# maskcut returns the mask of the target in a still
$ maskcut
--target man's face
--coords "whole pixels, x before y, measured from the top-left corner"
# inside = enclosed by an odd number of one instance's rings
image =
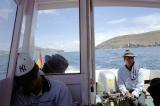
[[[37,88],[38,80],[38,78],[36,78],[32,80],[23,80],[19,82],[20,86],[22,87],[25,94],[30,94],[31,92],[35,92]]]
[[[128,57],[124,57],[125,64],[129,67],[133,66],[134,62],[134,57],[132,57],[126,56]]]
[[[37,79],[35,79],[24,83],[23,88],[24,91],[30,93],[35,91],[37,87],[36,86]]]

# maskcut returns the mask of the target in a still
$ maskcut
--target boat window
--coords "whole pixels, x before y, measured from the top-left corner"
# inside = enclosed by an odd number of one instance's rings
[[[0,7],[0,80],[6,78],[8,66],[10,50],[11,48],[12,37],[13,33],[15,20],[16,14],[17,6],[14,0],[1,0]]]
[[[94,16],[95,20],[95,33],[96,63],[96,70],[100,70],[103,69],[107,70],[112,69],[118,69],[123,63],[123,59],[122,57],[125,49],[128,48],[132,50],[135,53],[136,57],[136,62],[137,62],[143,66],[144,68],[152,70],[160,70],[160,38],[160,9],[155,8],[129,7],[95,7],[95,12]]]
[[[102,71],[108,71],[116,75],[119,68],[123,66],[124,64],[123,56],[126,49],[130,49],[136,56],[135,61],[137,65],[144,69],[144,73],[146,73],[145,75],[149,74],[147,70],[148,70],[152,73],[159,71],[160,73],[160,18],[160,9],[156,8],[128,7],[95,7],[94,9],[95,33],[95,56],[96,62],[95,60],[96,66],[96,80],[99,85],[100,81],[100,77],[99,76]],[[104,91],[104,89],[108,89],[99,86],[97,91]],[[110,80],[108,84],[112,85],[113,89],[114,82]],[[151,75],[147,76],[149,77],[145,76],[145,79],[150,78],[151,78]],[[154,73],[154,77],[158,77],[159,76],[158,72],[156,76]],[[105,84],[102,86],[107,86],[107,84],[102,83]]]
[[[61,9],[41,10],[38,11],[38,16],[36,32],[35,37],[35,44],[36,46],[34,59],[42,70],[43,71],[48,74],[57,74],[80,73],[80,48],[79,29],[79,8],[63,8]]]

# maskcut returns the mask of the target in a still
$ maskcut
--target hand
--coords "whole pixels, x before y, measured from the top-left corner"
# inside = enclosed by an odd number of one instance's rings
[[[128,90],[125,94],[125,95],[127,99],[131,99],[131,95],[132,96],[129,92]]]
[[[131,95],[131,100],[134,101],[136,99],[134,95],[132,93]]]

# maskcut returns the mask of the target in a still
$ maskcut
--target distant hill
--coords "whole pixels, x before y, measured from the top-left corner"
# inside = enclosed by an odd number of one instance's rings
[[[41,52],[43,54],[50,54],[51,56],[51,54],[64,52],[64,50],[59,50],[55,49],[47,48],[36,47],[35,50],[35,54],[39,54]]]
[[[0,50],[0,55],[8,55],[10,53],[8,51]]]
[[[135,34],[126,35],[113,38],[103,42],[95,47],[97,48],[95,49],[111,49],[120,48],[124,48],[131,47],[129,48],[138,47],[145,47],[156,46],[160,46],[160,30],[156,31],[146,32],[145,33]]]
[[[64,50],[51,49],[51,48],[41,48],[41,47],[35,47],[35,51],[34,52],[35,54],[39,54],[41,52],[42,54],[54,54],[54,53],[60,53],[60,52],[64,52]],[[0,50],[0,55],[8,55],[9,53],[8,51]],[[21,50],[18,50],[21,51]],[[21,49],[21,48],[20,49]]]

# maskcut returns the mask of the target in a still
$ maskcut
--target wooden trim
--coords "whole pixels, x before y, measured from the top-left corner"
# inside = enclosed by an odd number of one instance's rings
[[[16,62],[16,55],[18,44],[20,33],[19,33],[21,29],[21,24],[23,13],[22,15],[23,11],[23,2],[20,2],[22,3],[18,5],[17,8],[17,12],[15,20],[14,30],[13,35],[11,47],[10,57],[8,70],[7,77],[6,79],[0,81],[0,102],[1,100],[0,104],[3,106],[10,106],[10,103],[12,91],[13,79],[15,70]]]
[[[88,9],[87,11],[88,8],[87,7],[88,3],[86,2],[89,0],[79,0],[80,2],[80,40],[81,44],[80,42],[81,47],[80,45],[81,59],[81,65],[80,63],[81,67],[80,65],[81,69],[81,74],[82,74],[81,78],[81,82],[82,98],[82,105],[89,104],[89,90],[90,92],[89,87],[89,73],[88,66],[89,68],[88,59],[88,48],[89,50],[88,45],[88,18],[87,13]]]
[[[94,4],[94,6],[100,7],[103,6],[101,7],[106,6],[104,7],[109,6],[121,6],[126,7],[124,6],[129,7],[147,7],[156,8],[160,8],[160,1],[158,0],[152,0],[154,1],[148,0],[92,0]],[[69,0],[71,1],[65,0],[60,0],[62,1],[56,0],[39,0],[35,1],[37,2],[39,6],[38,5],[38,9],[42,10],[49,9],[64,8],[73,8],[78,6],[77,4],[78,0]]]

